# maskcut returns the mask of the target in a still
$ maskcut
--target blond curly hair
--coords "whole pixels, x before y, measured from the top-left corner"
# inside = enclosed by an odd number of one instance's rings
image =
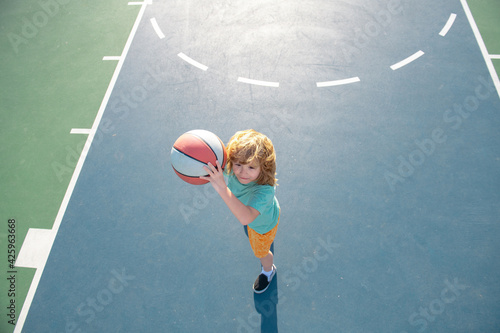
[[[230,140],[226,147],[228,158],[227,164],[225,169],[228,174],[232,173],[233,163],[250,164],[256,160],[261,168],[260,174],[256,181],[257,184],[262,185],[277,185],[276,172],[276,157],[273,144],[267,136],[252,129],[236,132]]]

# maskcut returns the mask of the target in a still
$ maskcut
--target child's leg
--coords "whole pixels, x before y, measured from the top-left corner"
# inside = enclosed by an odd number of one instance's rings
[[[249,227],[248,231],[250,243],[256,257],[259,258],[262,266],[262,271],[253,284],[253,289],[255,293],[263,293],[269,286],[271,281],[275,275],[275,271],[273,263],[273,259],[272,246],[278,225],[276,225],[272,230],[265,234],[259,234]]]
[[[264,271],[269,272],[272,270],[273,262],[273,254],[270,250],[266,256],[265,257],[261,258],[260,257],[261,264],[264,269]]]

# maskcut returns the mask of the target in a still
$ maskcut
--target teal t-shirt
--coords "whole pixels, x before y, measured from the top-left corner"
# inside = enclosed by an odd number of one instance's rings
[[[260,234],[265,234],[277,225],[280,212],[279,203],[275,195],[275,187],[268,185],[260,185],[253,182],[246,184],[241,184],[233,173],[228,176],[228,187],[231,191],[242,203],[255,209],[261,213],[248,226]]]

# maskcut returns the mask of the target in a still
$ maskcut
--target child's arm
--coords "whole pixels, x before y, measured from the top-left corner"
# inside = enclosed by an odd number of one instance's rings
[[[217,160],[217,168],[210,163],[204,169],[209,173],[209,177],[199,177],[202,179],[208,180],[216,191],[219,194],[230,210],[239,221],[243,225],[247,225],[254,221],[256,217],[260,214],[255,208],[248,206],[244,205],[231,191],[227,186],[224,180],[223,172],[219,162]]]

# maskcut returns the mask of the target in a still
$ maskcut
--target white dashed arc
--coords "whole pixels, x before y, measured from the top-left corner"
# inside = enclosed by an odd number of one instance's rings
[[[329,81],[316,82],[316,86],[319,88],[337,86],[360,82],[361,80],[359,76],[349,78]],[[421,57],[425,54],[421,49],[406,58],[390,66],[393,71],[401,68],[411,63]],[[243,83],[268,87],[279,88],[279,82],[265,81],[241,77],[237,77],[237,81]],[[178,53],[178,55],[181,59],[200,70],[207,71],[209,67],[193,59],[182,52]],[[452,13],[439,33],[440,36],[444,37],[449,31],[454,23],[457,16],[455,13]],[[150,21],[154,30],[160,39],[164,39],[165,35],[158,24],[156,18],[151,18]]]

